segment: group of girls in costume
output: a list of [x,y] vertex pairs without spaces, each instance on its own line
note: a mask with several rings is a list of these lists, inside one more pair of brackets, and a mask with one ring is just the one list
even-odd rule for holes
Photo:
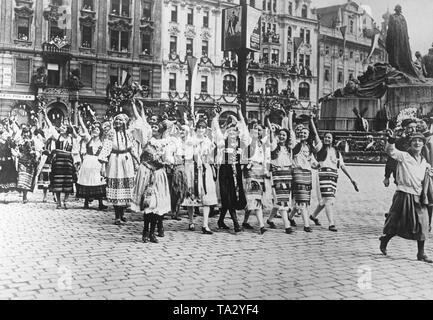
[[[126,222],[125,212],[127,208],[143,213],[144,225],[142,238],[144,242],[158,242],[157,236],[164,237],[163,216],[171,213],[174,219],[179,219],[179,211],[182,206],[188,211],[188,230],[196,230],[194,215],[196,209],[201,207],[203,214],[201,233],[208,235],[213,234],[209,221],[210,210],[220,206],[217,228],[225,230],[231,229],[225,222],[227,211],[230,215],[235,233],[254,228],[247,222],[251,213],[256,214],[260,235],[266,231],[263,211],[268,202],[272,202],[272,210],[267,222],[271,228],[277,228],[273,220],[278,212],[282,216],[286,233],[293,233],[295,214],[302,215],[306,232],[311,232],[309,220],[319,225],[318,214],[324,207],[328,216],[331,231],[336,231],[332,208],[339,167],[349,176],[341,156],[333,146],[332,135],[326,134],[323,144],[319,138],[312,120],[309,128],[302,126],[294,132],[292,122],[293,113],[289,112],[279,127],[269,122],[263,127],[257,120],[247,125],[239,108],[237,116],[230,115],[222,126],[220,116],[217,111],[209,127],[206,120],[184,118],[182,122],[164,120],[160,122],[157,116],[148,116],[141,102],[135,99],[131,103],[133,119],[124,114],[117,114],[111,122],[86,124],[79,114],[79,125],[77,129],[63,124],[55,128],[44,112],[44,129],[37,127],[33,132],[24,128],[21,132],[15,123],[1,128],[0,137],[0,159],[2,165],[0,173],[0,191],[19,190],[23,192],[23,200],[27,202],[27,192],[32,191],[38,178],[38,185],[44,192],[44,202],[49,191],[54,194],[58,209],[68,209],[67,201],[71,193],[84,200],[84,208],[88,209],[92,200],[98,200],[100,210],[105,210],[104,199],[113,205],[115,214],[114,224],[121,225]],[[313,215],[309,214],[313,177],[312,172],[319,169],[320,203]],[[237,214],[240,209],[245,211],[244,221],[240,225]],[[19,160],[16,167],[13,152]]]

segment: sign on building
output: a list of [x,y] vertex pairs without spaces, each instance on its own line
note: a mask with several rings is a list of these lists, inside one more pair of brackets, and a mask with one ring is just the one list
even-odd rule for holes
[[1,93],[0,94],[0,99],[13,100],[31,101],[33,101],[35,100],[35,96],[33,95],[13,94]]
[[246,5],[242,5],[224,9],[222,13],[222,50],[227,51],[243,49],[248,49],[254,51],[260,51],[261,11],[250,6]]
[[8,67],[3,67],[3,86],[5,86],[10,87],[12,84],[12,68]]

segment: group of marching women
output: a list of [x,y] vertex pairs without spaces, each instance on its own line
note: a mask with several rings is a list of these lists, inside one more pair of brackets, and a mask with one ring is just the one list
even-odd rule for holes
[[[170,213],[177,220],[181,206],[188,209],[188,230],[195,231],[194,212],[201,207],[203,214],[202,233],[210,235],[209,216],[212,209],[219,207],[218,229],[228,229],[224,219],[228,211],[232,220],[235,233],[254,228],[247,222],[252,212],[257,217],[260,235],[266,231],[263,210],[265,206],[273,208],[266,222],[272,230],[277,228],[273,220],[279,213],[283,219],[286,234],[290,234],[296,226],[295,217],[302,216],[305,232],[312,232],[310,221],[319,226],[318,214],[324,209],[328,218],[330,231],[337,231],[334,219],[334,203],[340,167],[357,189],[356,182],[350,177],[340,153],[334,146],[334,136],[330,133],[326,133],[322,142],[312,119],[308,125],[300,124],[293,128],[293,114],[290,110],[280,126],[267,122],[262,126],[257,120],[247,124],[239,110],[238,117],[229,116],[221,127],[218,111],[210,123],[203,119],[191,120],[186,117],[182,122],[163,120],[147,115],[141,101],[131,102],[134,118],[130,119],[126,114],[119,114],[109,122],[86,124],[79,115],[80,127],[74,128],[63,124],[55,128],[44,112],[43,129],[37,124],[33,128],[19,127],[15,121],[8,119],[0,126],[0,193],[15,190],[22,191],[23,202],[27,202],[27,192],[32,192],[36,185],[44,191],[44,203],[48,192],[54,193],[58,209],[67,209],[68,197],[75,192],[76,197],[84,199],[84,208],[88,208],[92,200],[99,200],[99,210],[105,210],[104,199],[114,206],[115,224],[120,225],[126,222],[125,212],[127,208],[144,214],[143,242],[158,242],[157,236],[164,237],[163,216]],[[310,214],[312,186],[318,185],[319,206]],[[243,222],[239,223],[237,213],[240,209],[245,211]],[[313,177],[318,179],[313,185]]]

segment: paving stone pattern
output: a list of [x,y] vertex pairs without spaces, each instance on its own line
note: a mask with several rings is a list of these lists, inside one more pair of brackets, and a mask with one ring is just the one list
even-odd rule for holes
[[[70,202],[68,210],[56,210],[53,202],[41,203],[42,194],[38,192],[29,196],[29,204],[21,204],[18,194],[9,195],[10,204],[0,204],[0,299],[215,299],[219,300],[236,299],[410,299],[433,299],[433,281],[430,276],[433,266],[416,260],[416,242],[395,238],[390,243],[387,257],[380,254],[378,238],[381,234],[385,214],[391,203],[394,187],[384,188],[382,184],[384,167],[348,167],[362,192],[356,193],[346,177],[340,176],[336,207],[338,233],[329,232],[325,211],[319,217],[323,227],[313,226],[313,233],[304,232],[301,218],[297,218],[298,226],[294,234],[285,234],[281,219],[275,219],[278,229],[259,235],[255,216],[250,217],[250,223],[256,227],[254,231],[249,230],[239,234],[229,231],[216,231],[216,218],[210,218],[210,226],[216,232],[212,235],[203,235],[199,229],[201,217],[196,217],[197,232],[188,231],[188,221],[184,215],[182,221],[165,220],[166,236],[157,244],[141,242],[142,216],[137,213],[126,213],[129,220],[125,226],[114,226],[114,211],[101,212],[96,210],[97,202],[93,202],[94,210],[84,210],[82,202],[74,200]],[[433,255],[430,242],[426,242],[427,254]],[[232,228],[231,220],[227,218],[226,223]],[[312,208],[318,203],[314,199]]]

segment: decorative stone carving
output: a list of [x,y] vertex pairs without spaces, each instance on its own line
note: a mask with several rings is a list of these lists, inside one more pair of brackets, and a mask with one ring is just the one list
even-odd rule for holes
[[209,40],[212,36],[209,30],[207,29],[203,29],[203,30],[201,34],[201,38],[204,40]]
[[179,64],[175,63],[168,63],[167,65],[167,69],[170,71],[179,71],[180,69],[180,68]]
[[20,7],[16,7],[14,8],[15,14],[16,17],[31,18],[33,17],[34,11],[34,10],[26,6],[22,6]]
[[43,66],[42,66],[38,68],[32,78],[32,85],[36,88],[45,88],[47,85],[47,75],[46,68]]
[[45,9],[44,10],[43,15],[46,20],[50,22],[55,22],[59,20],[59,19],[62,15],[62,13],[59,13],[59,7],[56,5],[49,5],[49,7]]
[[212,68],[208,66],[200,66],[199,65],[198,70],[203,73],[207,73],[207,74],[212,72]]
[[178,35],[180,32],[179,26],[176,24],[170,24],[170,26],[168,30],[169,34],[172,35]]
[[130,31],[132,28],[132,24],[129,23],[124,20],[120,19],[108,22],[110,29],[117,31]]
[[96,24],[96,19],[95,19],[89,15],[79,17],[80,25],[88,27],[94,27]]
[[195,27],[193,26],[187,25],[185,29],[185,33],[184,33],[186,38],[194,38],[196,35]]

